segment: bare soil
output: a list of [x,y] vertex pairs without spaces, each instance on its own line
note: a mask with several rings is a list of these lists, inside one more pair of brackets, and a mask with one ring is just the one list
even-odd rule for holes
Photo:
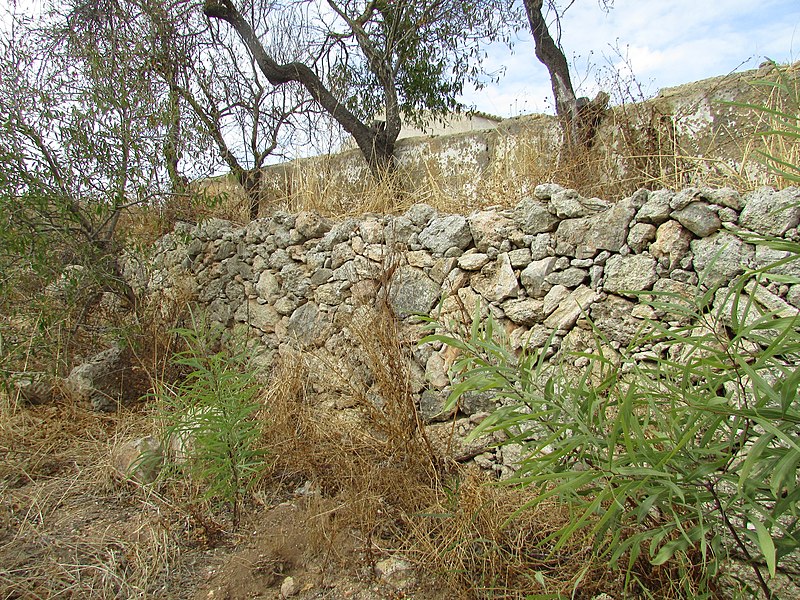
[[167,490],[149,490],[116,476],[109,460],[115,444],[149,422],[143,414],[103,415],[67,405],[18,408],[0,427],[0,594],[0,599],[97,598],[236,599],[282,597],[281,587],[297,599],[326,598],[344,599],[453,598],[446,590],[418,584],[402,591],[375,576],[375,563],[391,553],[351,528],[337,525],[341,505],[305,488],[295,492],[295,481],[270,482],[249,498],[239,527],[234,531],[224,513],[217,513],[178,500]]

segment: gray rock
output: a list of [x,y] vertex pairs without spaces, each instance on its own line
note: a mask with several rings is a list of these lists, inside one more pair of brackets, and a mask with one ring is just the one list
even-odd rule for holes
[[486,254],[478,252],[468,252],[458,258],[457,263],[459,268],[468,271],[477,271],[484,267],[490,260]]
[[604,290],[608,292],[638,291],[649,290],[658,278],[656,271],[656,259],[646,254],[623,256],[611,256],[605,266],[605,275]]
[[418,203],[411,206],[406,212],[404,216],[410,220],[415,225],[419,228],[423,228],[436,216],[437,212],[433,207],[423,203]]
[[358,230],[361,237],[366,244],[384,244],[384,227],[382,223],[374,218],[370,218],[360,223]]
[[588,272],[587,270],[575,267],[570,267],[562,271],[555,271],[549,274],[546,278],[547,282],[554,285],[562,285],[569,288],[574,288],[583,283],[588,278]]
[[642,325],[642,320],[633,316],[634,309],[639,305],[615,295],[611,294],[601,302],[595,302],[592,307],[591,315],[593,323],[605,336],[609,340],[616,340],[626,347],[631,343]]
[[493,391],[477,392],[465,392],[460,398],[458,403],[460,411],[466,415],[474,415],[482,413],[490,413],[495,411],[498,407],[497,396]]
[[690,204],[702,198],[702,192],[699,188],[693,187],[687,187],[680,190],[671,197],[670,206],[673,211],[679,211],[686,207]]
[[386,245],[391,248],[400,245],[404,245],[408,244],[411,237],[420,231],[420,228],[415,225],[412,220],[405,216],[400,216],[394,218],[389,221],[384,231],[384,236]]
[[773,265],[779,261],[793,257],[793,259],[784,264],[770,268],[770,273],[774,273],[793,277],[800,278],[800,258],[797,254],[786,251],[776,250],[763,245],[756,245],[753,267],[758,269]]
[[594,290],[586,286],[581,286],[561,301],[556,309],[544,320],[544,325],[549,328],[558,331],[563,331],[571,329],[582,315],[587,314],[591,305],[600,297]]
[[692,202],[683,208],[672,213],[672,217],[687,229],[699,237],[707,237],[720,229],[721,221],[715,212],[704,202]]
[[636,212],[633,202],[628,199],[619,202],[610,209],[604,212],[593,216],[562,221],[555,232],[556,254],[570,256],[578,258],[590,258],[596,255],[599,250],[608,250],[612,252],[619,252],[626,242],[628,234],[628,227]]
[[124,479],[147,485],[154,483],[162,469],[164,456],[162,445],[159,440],[152,436],[144,437],[124,442],[115,447],[112,452],[112,463],[114,470],[118,476]]
[[533,235],[553,231],[559,223],[559,219],[548,210],[545,204],[535,198],[524,198],[516,207],[512,217],[524,234]]
[[544,297],[542,310],[545,316],[549,316],[558,307],[560,303],[570,295],[569,289],[560,285],[556,285],[551,288]]
[[657,230],[654,225],[646,223],[635,223],[631,228],[627,240],[627,244],[634,253],[640,253],[647,249],[650,243],[655,239]]
[[236,321],[247,323],[265,333],[273,333],[277,325],[282,318],[274,306],[267,304],[261,304],[254,300],[250,300],[241,306],[235,315]]
[[472,276],[470,281],[473,289],[490,302],[500,302],[511,297],[516,297],[519,290],[519,285],[507,252],[499,255],[495,262],[486,266],[478,273]]
[[439,299],[441,291],[440,286],[422,271],[413,267],[403,266],[396,270],[392,279],[390,287],[390,302],[396,315],[400,318],[404,318],[413,314],[428,314]]
[[448,375],[448,370],[444,358],[437,352],[433,352],[428,358],[425,365],[425,380],[433,387],[440,390],[450,385],[450,379]]
[[320,311],[315,303],[311,302],[307,302],[295,310],[289,319],[287,326],[287,332],[301,347],[306,346],[312,346],[319,347],[323,345],[329,332],[329,322],[326,313]]
[[532,258],[531,252],[529,248],[519,248],[508,252],[512,267],[517,268],[524,268],[531,262]]
[[548,207],[549,211],[560,218],[576,218],[588,216],[606,210],[610,207],[609,203],[596,198],[587,199],[580,196],[576,190],[570,189],[564,189],[551,195],[549,200]]
[[375,565],[375,574],[380,581],[399,591],[403,591],[408,590],[416,585],[417,581],[417,577],[416,572],[412,564],[405,560],[397,557],[392,557],[379,561]]
[[445,217],[435,218],[419,233],[419,239],[421,244],[435,254],[443,255],[448,250],[452,248],[466,249],[472,243],[472,238],[469,225],[465,217],[458,215],[451,215]]
[[280,284],[275,274],[270,271],[263,271],[259,277],[255,287],[258,297],[270,302],[277,298],[280,293]]
[[539,200],[549,200],[553,195],[566,190],[561,185],[554,183],[543,183],[535,186],[533,194],[534,197]]
[[539,260],[533,261],[521,272],[520,277],[521,282],[529,296],[536,298],[544,297],[550,286],[546,284],[546,277],[554,270],[557,258],[553,257],[549,257]]
[[332,223],[326,218],[315,212],[305,211],[299,213],[295,220],[295,228],[304,240],[320,238],[325,234],[332,229]]
[[770,188],[762,187],[745,195],[743,201],[745,205],[740,215],[739,225],[744,228],[763,235],[780,236],[800,224],[800,188],[792,187],[776,192]]
[[332,250],[334,246],[343,242],[349,241],[357,227],[358,223],[355,219],[349,218],[332,227],[323,237],[317,245],[318,251],[328,251]]
[[702,194],[704,198],[713,204],[720,205],[736,211],[740,210],[742,206],[742,200],[740,195],[736,190],[726,187],[716,189],[704,189]]
[[755,254],[753,246],[747,244],[738,237],[723,231],[712,236],[692,241],[691,248],[694,258],[695,271],[700,275],[702,283],[711,288],[725,285],[746,268],[751,267]]
[[506,217],[494,211],[478,211],[471,214],[467,219],[475,246],[479,252],[486,252],[490,247],[499,248],[503,242],[508,240],[511,235],[512,230],[516,229],[515,223]]
[[532,326],[543,321],[544,317],[543,309],[544,303],[542,300],[531,298],[526,298],[522,299],[514,299],[508,300],[502,304],[502,308],[507,318],[517,325]]
[[670,206],[670,201],[674,194],[668,190],[659,190],[654,192],[650,192],[646,202],[638,211],[636,215],[636,220],[641,223],[649,223],[657,226],[667,221],[672,210]]
[[531,260],[540,260],[547,257],[550,249],[553,242],[551,234],[547,233],[541,233],[532,237],[530,246],[531,254]]
[[74,367],[64,382],[66,391],[74,401],[89,404],[93,410],[108,412],[116,410],[118,406],[128,404],[137,399],[136,394],[130,383],[131,378],[130,367],[130,352],[121,346],[115,346],[93,356],[84,363]]

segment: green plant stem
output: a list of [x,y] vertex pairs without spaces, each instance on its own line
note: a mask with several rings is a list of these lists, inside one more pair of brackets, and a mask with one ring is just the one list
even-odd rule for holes
[[734,539],[737,545],[753,569],[758,580],[763,593],[768,600],[780,600],[769,587],[762,575],[758,566],[754,561],[752,556],[741,538],[738,534],[735,527],[728,517],[726,512],[721,503],[713,482],[706,482],[706,488],[712,496],[716,507],[719,512],[724,524]]

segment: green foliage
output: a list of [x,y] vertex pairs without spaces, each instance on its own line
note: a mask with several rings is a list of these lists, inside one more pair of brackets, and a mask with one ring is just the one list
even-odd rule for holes
[[257,401],[258,385],[253,375],[247,371],[245,352],[230,354],[214,349],[214,333],[202,320],[196,321],[191,329],[177,329],[177,333],[187,345],[187,349],[174,355],[174,363],[189,370],[183,380],[173,388],[167,387],[158,395],[162,405],[161,416],[167,425],[165,433],[176,453],[175,464],[185,464],[193,481],[202,487],[201,499],[228,504],[232,510],[234,526],[238,525],[242,500],[256,482],[264,468],[266,451],[257,446],[261,435],[257,414],[261,406]]
[[[641,579],[641,559],[678,570],[675,584],[686,597],[709,597],[711,581],[720,573],[720,561],[734,552],[752,564],[762,592],[769,598],[767,584],[755,564],[763,560],[771,577],[788,554],[800,548],[799,518],[800,410],[797,393],[800,376],[800,320],[794,310],[764,308],[764,281],[796,282],[780,267],[800,257],[797,243],[763,242],[790,254],[774,266],[744,275],[725,288],[696,294],[691,300],[673,293],[646,293],[639,297],[660,315],[621,356],[611,355],[598,332],[594,351],[581,354],[590,364],[580,371],[564,360],[550,367],[541,351],[524,351],[518,357],[497,334],[493,319],[475,319],[467,335],[430,335],[424,342],[442,342],[461,351],[452,371],[457,381],[448,402],[453,407],[465,392],[493,390],[506,405],[481,423],[473,436],[502,429],[508,436],[504,444],[522,444],[524,459],[511,483],[530,487],[538,492],[531,504],[556,497],[574,512],[570,525],[552,533],[545,543],[555,553],[576,534],[589,532],[595,541],[595,551],[625,573],[628,590],[647,591],[647,583]],[[633,360],[633,349],[645,345],[654,349],[647,360]]]

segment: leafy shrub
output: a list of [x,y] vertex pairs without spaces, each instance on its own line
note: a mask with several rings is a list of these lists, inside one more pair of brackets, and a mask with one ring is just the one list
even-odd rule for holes
[[[422,341],[444,343],[461,351],[451,370],[456,382],[447,404],[452,408],[466,392],[492,390],[506,405],[484,420],[472,436],[502,429],[507,435],[506,444],[521,444],[524,458],[510,483],[536,490],[535,497],[519,510],[555,498],[572,510],[572,520],[544,541],[554,553],[574,536],[591,534],[596,552],[625,573],[627,590],[647,591],[638,566],[645,557],[654,567],[676,569],[677,594],[692,597],[710,597],[722,560],[735,553],[752,565],[757,584],[767,598],[772,596],[758,563],[765,563],[770,577],[775,575],[782,561],[800,546],[798,467],[800,463],[800,405],[796,396],[800,377],[800,321],[795,310],[777,306],[771,309],[762,283],[770,279],[786,282],[792,279],[775,272],[787,262],[799,258],[797,243],[771,242],[775,249],[793,251],[774,267],[742,275],[727,288],[700,292],[690,299],[670,293],[647,293],[639,297],[664,317],[650,322],[629,350],[616,357],[609,356],[603,338],[596,334],[596,348],[581,355],[588,366],[578,372],[568,361],[545,362],[543,352],[524,351],[518,357],[497,333],[493,319],[475,319],[467,335],[433,334]],[[632,351],[645,345],[653,349],[645,357]]]
[[265,450],[258,447],[261,432],[256,416],[261,407],[257,400],[258,388],[256,379],[246,368],[246,357],[243,351],[231,354],[214,349],[213,332],[204,322],[195,320],[192,329],[177,329],[176,333],[186,342],[187,349],[174,355],[174,363],[188,369],[188,374],[175,387],[165,386],[158,395],[162,403],[161,417],[167,425],[165,434],[175,452],[175,464],[185,465],[192,480],[203,488],[201,498],[228,504],[232,510],[234,526],[238,525],[242,500],[257,480],[265,465]]

